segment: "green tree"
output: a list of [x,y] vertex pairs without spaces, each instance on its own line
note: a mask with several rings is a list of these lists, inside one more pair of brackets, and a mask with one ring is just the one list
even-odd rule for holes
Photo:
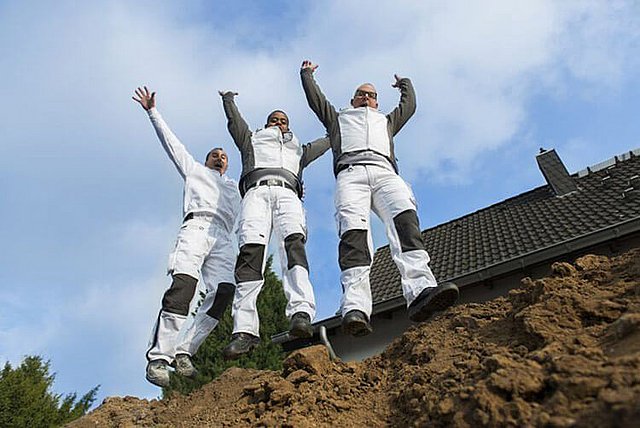
[[42,360],[41,356],[27,356],[15,370],[8,361],[0,373],[0,427],[43,427],[60,426],[84,415],[94,402],[99,385],[92,389],[78,400],[76,392],[63,397],[59,394],[54,394],[51,390],[56,374],[49,374],[50,362]]
[[162,389],[165,398],[175,391],[183,393],[188,393],[210,382],[230,367],[235,366],[248,368],[278,370],[282,368],[283,353],[280,345],[273,344],[270,339],[273,334],[287,330],[289,326],[289,321],[285,315],[286,301],[281,281],[272,270],[272,256],[267,261],[264,275],[265,282],[257,301],[258,312],[260,319],[260,335],[262,340],[260,345],[248,355],[234,361],[225,361],[222,357],[222,349],[229,343],[233,327],[230,307],[228,308],[217,326],[193,357],[193,362],[200,372],[194,380],[188,379],[172,374],[170,387]]

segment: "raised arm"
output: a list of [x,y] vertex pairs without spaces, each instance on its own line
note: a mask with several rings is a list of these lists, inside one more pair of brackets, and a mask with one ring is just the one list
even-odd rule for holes
[[307,144],[303,145],[303,154],[301,160],[301,165],[303,169],[305,167],[315,160],[321,156],[329,149],[330,145],[330,141],[328,137],[324,137],[315,140]]
[[189,152],[187,151],[185,147],[170,129],[160,114],[155,107],[155,92],[150,93],[146,86],[143,88],[136,88],[133,100],[139,103],[148,114],[158,137],[163,147],[176,167],[182,177],[186,178],[196,162]]
[[416,110],[416,98],[413,86],[409,78],[401,78],[397,75],[394,75],[395,83],[391,86],[399,89],[401,93],[399,104],[392,112],[387,115],[389,120],[393,135],[397,134],[404,125],[415,112]]
[[315,81],[313,74],[318,67],[318,65],[312,63],[311,61],[305,60],[302,64],[300,71],[303,89],[309,106],[330,133],[330,127],[336,126],[337,122],[337,113],[335,109],[326,98]]
[[222,98],[224,111],[227,118],[227,127],[234,142],[241,152],[247,148],[247,146],[251,144],[251,134],[248,125],[241,115],[235,103],[234,98],[238,93],[230,91],[219,91],[219,93]]

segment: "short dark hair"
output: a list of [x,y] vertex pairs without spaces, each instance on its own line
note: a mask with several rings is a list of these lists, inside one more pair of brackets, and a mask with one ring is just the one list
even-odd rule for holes
[[266,122],[268,124],[272,116],[276,113],[282,113],[286,118],[288,123],[289,121],[289,119],[287,113],[282,110],[273,110],[268,116]]
[[213,152],[218,151],[222,151],[226,153],[224,149],[221,147],[215,147],[208,152],[205,157],[205,163],[207,162],[209,157]]

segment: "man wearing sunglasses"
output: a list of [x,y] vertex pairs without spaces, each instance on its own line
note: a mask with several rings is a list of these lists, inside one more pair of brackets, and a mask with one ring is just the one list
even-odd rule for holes
[[[225,175],[228,165],[227,153],[221,148],[214,148],[207,154],[204,166],[196,161],[170,129],[156,108],[155,95],[145,87],[136,89],[134,100],[139,103],[148,114],[162,145],[185,182],[183,194],[183,223],[180,229],[174,250],[170,257],[168,271],[172,276],[171,287],[164,293],[161,309],[153,329],[147,353],[146,379],[159,387],[169,387],[169,366],[174,365],[178,374],[193,378],[197,372],[191,361],[191,357],[218,323],[232,299],[235,290],[233,272],[236,255],[235,245],[231,239],[236,218],[240,208],[240,197],[236,182]],[[194,318],[187,319],[191,300],[194,296],[198,279],[202,275],[207,293]]]
[[266,258],[266,249],[273,231],[276,237],[282,266],[283,287],[287,301],[286,314],[290,321],[290,334],[299,337],[311,337],[313,333],[311,321],[315,316],[316,308],[312,286],[309,280],[308,263],[305,250],[306,234],[306,223],[304,209],[302,205],[302,169],[329,149],[328,138],[319,139],[302,146],[289,127],[289,121],[285,111],[277,110],[270,113],[263,128],[252,133],[240,114],[234,100],[237,93],[220,91],[230,133],[241,154],[242,170],[239,186],[243,197],[239,221],[238,239],[240,248],[235,270],[235,275],[237,286],[232,307],[234,325],[231,343],[222,351],[225,359],[234,359],[251,351],[260,343],[259,324],[256,301],[264,282],[263,274]]
[[318,66],[305,59],[300,69],[303,88],[309,105],[327,130],[334,156],[334,173],[336,177],[336,218],[340,240],[339,255],[343,293],[341,308],[343,329],[348,335],[363,336],[371,333],[370,319],[372,304],[369,276],[373,250],[370,232],[370,214],[372,210],[384,222],[392,256],[400,272],[403,294],[407,302],[409,319],[417,322],[427,320],[434,312],[442,310],[456,302],[459,289],[452,283],[438,284],[428,264],[430,259],[425,247],[418,220],[414,195],[408,184],[399,176],[394,150],[393,138],[416,111],[415,95],[410,79],[396,76],[392,86],[401,90],[400,102],[392,112],[386,115],[379,111],[376,89],[371,83],[364,83],[357,88],[350,102],[351,107],[338,111],[329,103],[312,76]]

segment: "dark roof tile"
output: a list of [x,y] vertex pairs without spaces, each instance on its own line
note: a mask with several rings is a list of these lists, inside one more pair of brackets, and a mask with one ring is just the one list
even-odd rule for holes
[[[640,174],[640,158],[630,153],[625,158],[607,161],[587,170],[572,175],[578,190],[557,197],[549,185],[545,185],[462,217],[422,231],[431,259],[430,265],[439,281],[459,277],[477,270],[583,235],[589,234],[623,221],[640,217],[640,196],[622,194],[633,185],[629,181]],[[390,256],[389,247],[385,246],[376,250],[371,271],[371,286],[374,303],[402,296],[399,273]]]

